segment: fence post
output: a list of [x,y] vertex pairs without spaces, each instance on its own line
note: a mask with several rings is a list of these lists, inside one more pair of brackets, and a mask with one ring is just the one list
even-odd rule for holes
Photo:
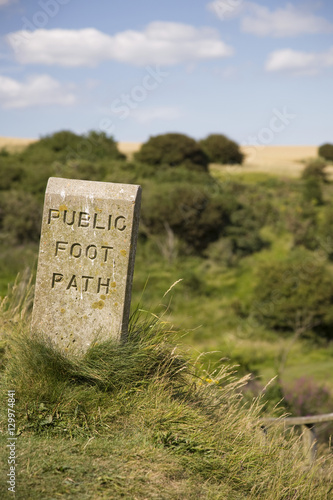
[[304,424],[306,425],[302,425],[303,433],[302,437],[305,456],[306,456],[311,464],[315,461],[317,449],[317,440],[316,436],[315,427],[313,424]]

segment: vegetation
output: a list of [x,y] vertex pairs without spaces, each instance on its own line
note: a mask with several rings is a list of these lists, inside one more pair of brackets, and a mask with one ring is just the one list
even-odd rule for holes
[[[7,326],[3,341],[0,385],[2,406],[7,406],[7,391],[15,387],[15,415],[20,463],[16,498],[53,498],[60,495],[65,498],[143,498],[158,496],[164,498],[222,498],[247,499],[324,498],[332,489],[332,464],[329,457],[323,457],[310,468],[304,458],[298,435],[286,434],[278,426],[263,432],[260,417],[262,406],[259,398],[246,405],[240,390],[249,377],[238,380],[225,367],[208,373],[198,359],[193,362],[175,343],[178,338],[167,323],[148,313],[136,312],[132,318],[128,340],[124,345],[110,341],[93,345],[84,356],[77,358],[65,357],[46,339],[29,333],[22,319],[17,326]],[[2,310],[2,320],[15,310],[22,310],[26,302],[16,298],[15,307],[9,302]],[[1,498],[10,498],[5,481],[1,481]],[[8,450],[3,445],[0,452],[3,462],[7,462]],[[29,313],[25,312],[24,318],[29,321]],[[2,432],[6,436],[6,428],[3,424]]]
[[333,277],[327,266],[314,261],[311,253],[304,252],[295,252],[284,261],[280,261],[276,263],[266,263],[259,267],[257,284],[255,291],[256,301],[253,305],[253,313],[265,324],[270,328],[278,330],[300,331],[304,334],[313,329],[317,334],[331,336],[333,332],[333,317],[332,313],[333,297]]
[[[330,411],[333,391],[332,359],[333,187],[322,159],[308,162],[300,179],[236,170],[228,173],[222,165],[210,170],[179,153],[179,163],[160,157],[157,163],[137,157],[130,163],[118,153],[114,139],[93,132],[83,137],[67,132],[45,138],[21,152],[0,155],[0,296],[8,296],[8,282],[12,287],[18,270],[36,267],[41,212],[47,179],[52,176],[141,184],[144,190],[133,289],[133,308],[143,302],[152,315],[163,319],[155,322],[142,318],[132,324],[130,342],[127,346],[97,345],[81,361],[63,359],[44,339],[30,338],[22,321],[31,309],[32,294],[27,292],[24,299],[6,298],[1,302],[0,311],[3,392],[14,385],[17,391],[17,417],[21,434],[23,499],[36,490],[36,498],[44,495],[87,498],[143,498],[165,492],[165,498],[316,498],[329,498],[328,465],[306,476],[297,436],[269,429],[268,438],[263,436],[258,419],[264,410],[268,416]],[[180,327],[181,342],[190,346],[185,358],[174,344],[175,340],[164,319]],[[332,460],[328,442],[333,429],[324,429],[320,454]],[[162,296],[172,283],[179,281],[171,298]],[[302,403],[306,391],[312,394],[310,407]],[[37,447],[46,459],[46,466],[40,464]],[[238,374],[228,372],[236,364]],[[17,282],[13,289],[23,292]]]
[[333,144],[328,143],[324,143],[326,144],[321,145],[318,150],[318,155],[326,160],[331,161],[333,161]]
[[151,137],[134,156],[137,161],[151,165],[158,168],[173,167],[183,165],[188,168],[207,171],[209,159],[195,140],[183,134],[175,133],[169,133]]
[[327,180],[327,173],[325,172],[326,162],[326,161],[319,157],[320,158],[313,159],[307,162],[305,167],[302,173],[302,178],[305,179],[311,178],[312,179],[316,179],[317,181],[326,182]]
[[200,145],[207,155],[210,162],[214,163],[227,164],[242,164],[244,157],[237,143],[231,140],[224,135],[220,134],[210,134],[208,137],[200,141]]

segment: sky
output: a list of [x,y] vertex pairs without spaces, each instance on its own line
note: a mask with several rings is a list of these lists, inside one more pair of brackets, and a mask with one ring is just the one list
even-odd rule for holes
[[91,130],[102,131],[119,141],[142,142],[152,136],[169,132],[180,132],[199,140],[212,133],[222,133],[241,144],[280,145],[319,145],[333,140],[333,2],[329,0],[276,1],[216,0],[62,0],[0,0],[0,136],[36,138],[62,130],[69,130],[82,134]]

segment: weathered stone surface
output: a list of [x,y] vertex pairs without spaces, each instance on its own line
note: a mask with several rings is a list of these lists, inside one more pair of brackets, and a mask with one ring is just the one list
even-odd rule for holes
[[54,178],[50,178],[46,189],[32,322],[32,331],[44,333],[63,349],[73,352],[84,352],[94,340],[102,340],[112,337],[119,339],[126,336],[129,314],[141,195],[141,186]]

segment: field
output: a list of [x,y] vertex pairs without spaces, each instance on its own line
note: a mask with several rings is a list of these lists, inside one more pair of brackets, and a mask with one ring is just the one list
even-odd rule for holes
[[13,153],[21,151],[27,146],[32,143],[36,141],[38,139],[18,138],[4,137],[0,137],[0,150],[4,148],[8,150],[9,152]]

